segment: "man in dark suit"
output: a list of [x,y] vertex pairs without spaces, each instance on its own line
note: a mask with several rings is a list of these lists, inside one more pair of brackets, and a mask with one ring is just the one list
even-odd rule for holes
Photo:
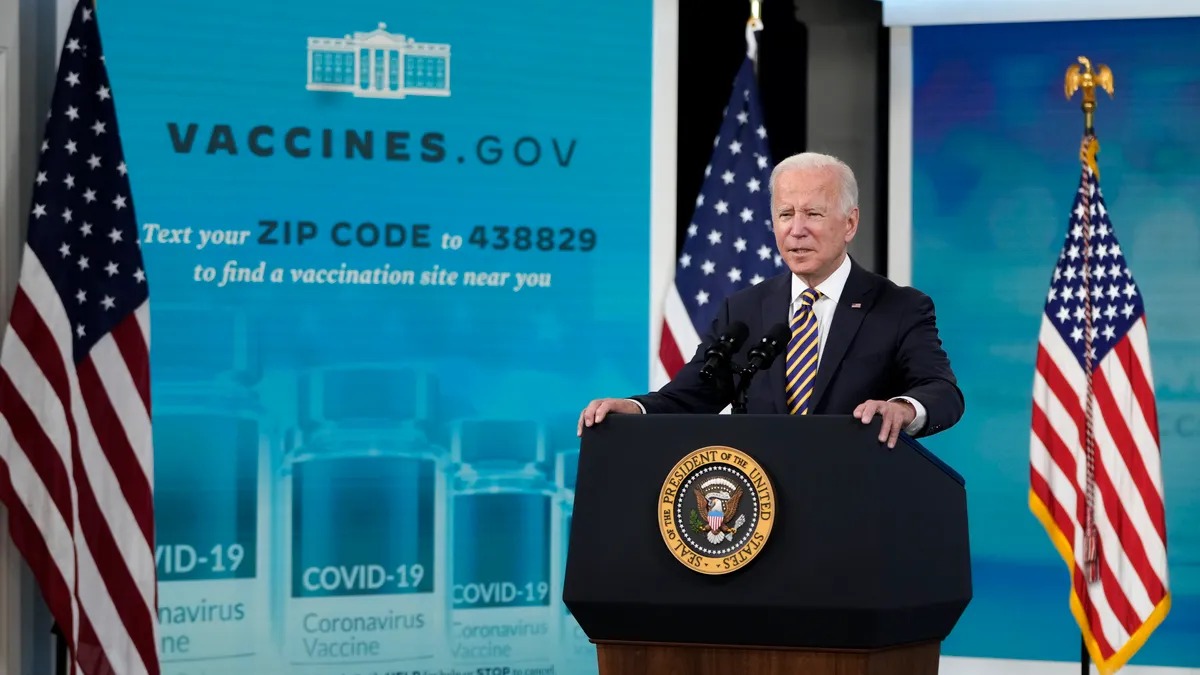
[[789,270],[727,297],[693,358],[659,391],[629,398],[594,399],[580,414],[578,429],[601,422],[608,413],[718,413],[734,400],[734,380],[728,371],[711,381],[700,377],[706,351],[737,320],[751,329],[735,360],[745,362],[748,352],[773,325],[785,321],[792,335],[788,346],[767,371],[755,377],[747,393],[747,413],[810,414],[852,414],[868,424],[877,413],[882,417],[880,440],[893,447],[901,430],[915,437],[930,435],[954,426],[964,413],[964,400],[938,334],[932,300],[918,290],[900,286],[865,269],[848,256],[847,246],[856,234],[859,216],[856,181],[850,168],[833,156],[802,152],[777,164],[770,179],[773,223],[778,250]]

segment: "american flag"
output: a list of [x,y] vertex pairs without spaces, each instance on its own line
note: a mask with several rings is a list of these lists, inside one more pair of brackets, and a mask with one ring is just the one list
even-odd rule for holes
[[1068,565],[1072,587],[1070,604],[1091,657],[1103,675],[1117,671],[1136,652],[1169,611],[1166,535],[1159,437],[1145,311],[1142,297],[1114,231],[1099,185],[1095,138],[1085,137],[1081,151],[1082,171],[1062,250],[1054,271],[1041,322],[1033,391],[1030,505]]
[[753,55],[748,55],[738,72],[702,186],[675,271],[674,281],[666,297],[655,387],[674,377],[700,345],[700,334],[708,330],[724,299],[734,292],[759,282],[785,269],[775,246],[770,208],[769,179],[773,167],[755,76]]
[[36,176],[18,287],[0,354],[0,498],[6,506],[12,538],[33,571],[50,611],[69,645],[71,675],[158,675],[153,496],[153,472],[150,405],[148,292],[127,175],[93,2],[82,0],[76,5],[61,57]]

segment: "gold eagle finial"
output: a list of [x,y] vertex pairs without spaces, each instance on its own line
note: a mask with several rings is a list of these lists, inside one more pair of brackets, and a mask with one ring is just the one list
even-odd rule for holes
[[1114,90],[1113,75],[1111,69],[1107,65],[1099,64],[1094,70],[1091,62],[1086,56],[1078,56],[1078,64],[1073,64],[1067,69],[1064,82],[1064,94],[1069,101],[1077,90],[1083,90],[1081,107],[1085,114],[1085,132],[1091,134],[1093,130],[1093,117],[1096,107],[1095,90],[1098,86],[1112,97]]

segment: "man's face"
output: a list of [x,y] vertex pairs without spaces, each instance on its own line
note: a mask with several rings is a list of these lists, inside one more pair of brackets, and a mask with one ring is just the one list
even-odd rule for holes
[[856,233],[858,218],[857,206],[848,213],[842,213],[839,206],[838,181],[836,174],[830,169],[792,169],[778,175],[772,201],[774,229],[778,250],[792,273],[803,278],[820,277],[816,283],[832,272],[840,262],[847,245]]

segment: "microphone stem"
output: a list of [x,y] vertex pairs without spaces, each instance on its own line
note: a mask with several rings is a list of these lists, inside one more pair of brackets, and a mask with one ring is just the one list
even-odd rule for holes
[[732,414],[746,414],[746,410],[748,395],[748,388],[752,378],[758,369],[752,365],[748,367],[741,367],[731,363],[731,366],[739,377],[735,386],[734,399],[731,410]]

